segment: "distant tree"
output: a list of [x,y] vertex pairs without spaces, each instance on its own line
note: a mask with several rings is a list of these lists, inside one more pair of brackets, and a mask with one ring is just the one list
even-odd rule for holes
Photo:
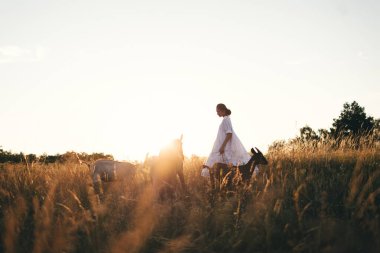
[[58,160],[60,163],[71,162],[77,162],[77,157],[76,152],[72,151],[69,151],[65,152],[66,153],[60,155]]
[[380,119],[376,119],[375,122],[373,133],[374,131],[374,134],[378,137],[376,138],[380,138]]
[[93,153],[89,156],[94,160],[101,159],[107,159],[114,160],[114,159],[113,155],[109,154],[99,153]]
[[300,140],[304,142],[316,141],[319,140],[319,137],[314,130],[310,127],[306,125],[306,126],[301,128],[300,131]]
[[10,151],[5,151],[2,149],[0,149],[0,163],[10,162],[12,163],[16,163],[21,162],[23,158],[23,153],[15,154]]
[[88,154],[84,152],[80,152],[82,153],[76,153],[75,157],[78,157],[80,160],[90,162],[95,161],[99,159],[101,159],[114,160],[114,159],[113,155],[109,154],[100,153],[96,153]]
[[324,129],[319,129],[318,131],[319,139],[321,140],[325,140],[329,138],[330,134],[330,132],[328,130]]
[[347,103],[344,104],[344,108],[340,115],[338,119],[333,119],[333,126],[330,130],[331,135],[335,138],[350,136],[356,137],[365,134],[371,133],[374,129],[375,125],[375,121],[373,117],[367,116],[365,112],[364,107],[359,106],[359,105],[355,100],[351,104]]
[[1,148],[0,149],[0,163],[6,162],[7,160],[7,152],[5,151]]
[[108,154],[100,153],[96,153],[88,154],[84,152],[78,153],[74,151],[67,151],[67,152],[61,155],[60,154],[58,160],[60,163],[71,162],[78,162],[78,158],[83,161],[94,161],[99,159],[103,159],[114,160],[114,158],[112,155]]
[[28,154],[27,157],[28,161],[31,162],[36,162],[38,159],[36,155],[34,154]]
[[45,159],[45,163],[54,163],[59,161],[59,158],[60,154],[55,154],[57,155],[47,155]]
[[[320,129],[316,132],[310,127],[307,125],[301,128],[300,129],[300,135],[292,139],[287,142],[283,141],[276,141],[269,147],[269,151],[278,150],[282,149],[287,145],[300,144],[300,143],[309,145],[310,143],[314,147],[318,147],[318,142],[329,142],[333,147],[337,148],[347,144],[356,149],[364,145],[368,146],[379,145],[380,143],[380,119],[375,119],[371,116],[367,116],[363,107],[359,106],[358,102],[354,101],[350,104],[346,102],[343,106],[343,110],[337,119],[333,119],[333,124],[330,130],[324,129]],[[350,142],[345,142],[345,137],[349,137]]]
[[49,155],[45,153],[37,157],[38,156],[34,154],[30,154],[26,155],[21,152],[16,154],[9,151],[4,151],[0,145],[0,163],[4,163],[9,162],[14,163],[25,162],[25,158],[31,163],[37,162],[46,163],[58,163],[73,162],[77,162],[77,155],[81,160],[86,161],[94,161],[98,159],[105,159],[114,160],[114,158],[111,154],[97,153],[88,154],[84,152],[80,153],[77,153],[73,151],[68,151],[63,154]]

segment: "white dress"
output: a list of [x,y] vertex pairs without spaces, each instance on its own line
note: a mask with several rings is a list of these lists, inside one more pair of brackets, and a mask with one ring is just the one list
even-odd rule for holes
[[[224,116],[219,128],[216,140],[215,140],[213,148],[205,164],[207,166],[211,168],[215,163],[219,163],[232,164],[233,166],[242,165],[247,163],[251,157],[233,130],[230,118],[229,116]],[[220,154],[219,150],[225,139],[227,133],[232,133],[232,137],[225,147],[224,154]]]

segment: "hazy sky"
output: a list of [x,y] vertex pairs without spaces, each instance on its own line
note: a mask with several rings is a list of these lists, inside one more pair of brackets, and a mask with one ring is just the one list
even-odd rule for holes
[[380,2],[376,0],[306,0],[196,1],[60,0],[0,0],[0,147],[15,152],[56,154],[68,151],[112,153],[117,159],[142,159],[146,153],[156,154],[160,148],[174,138],[184,135],[184,150],[186,154],[207,155],[211,150],[221,118],[216,115],[215,108],[217,103],[223,102],[233,111],[231,116],[233,127],[247,149],[255,145],[265,151],[274,140],[293,138],[306,123],[314,129],[329,128],[340,113],[345,102],[357,101],[369,115],[379,119],[380,108]]

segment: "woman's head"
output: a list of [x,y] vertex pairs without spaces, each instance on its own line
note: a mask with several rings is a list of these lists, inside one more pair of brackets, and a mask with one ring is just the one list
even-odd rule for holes
[[231,110],[228,109],[225,104],[224,104],[221,103],[217,105],[216,109],[218,116],[222,117],[231,115]]

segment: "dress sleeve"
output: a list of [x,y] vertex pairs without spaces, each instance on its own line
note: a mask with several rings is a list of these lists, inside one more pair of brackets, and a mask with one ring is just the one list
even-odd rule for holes
[[232,128],[232,124],[230,119],[231,118],[227,117],[225,119],[224,117],[223,124],[223,129],[227,135],[227,133],[231,133],[233,132]]

